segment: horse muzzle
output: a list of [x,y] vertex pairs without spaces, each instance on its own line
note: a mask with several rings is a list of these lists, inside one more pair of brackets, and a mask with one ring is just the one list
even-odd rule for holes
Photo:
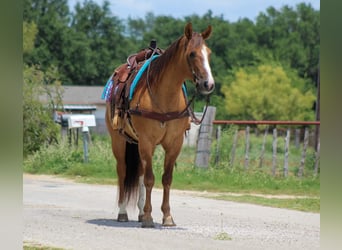
[[215,84],[213,80],[214,79],[207,79],[205,80],[201,79],[197,79],[196,82],[196,87],[199,92],[204,95],[208,95],[212,93],[213,92],[215,88]]

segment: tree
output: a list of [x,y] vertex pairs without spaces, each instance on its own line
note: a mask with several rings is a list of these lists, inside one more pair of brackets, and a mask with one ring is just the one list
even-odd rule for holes
[[281,61],[285,64],[286,63],[298,71],[299,75],[303,78],[309,77],[314,82],[316,82],[319,52],[320,38],[319,32],[320,24],[320,12],[313,9],[310,4],[300,3],[294,9],[286,5],[279,10],[277,10],[273,7],[269,7],[266,11],[266,13],[260,13],[256,22],[256,30],[258,46],[272,51],[273,57],[276,61]]
[[312,120],[314,115],[312,108],[313,103],[315,99],[312,89],[304,91],[294,86],[304,86],[306,81],[293,74],[285,72],[281,66],[267,65],[261,65],[255,68],[249,70],[241,69],[236,72],[235,78],[231,84],[222,87],[222,91],[225,96],[225,106],[230,118],[249,120]]
[[37,26],[37,35],[34,43],[35,45],[30,55],[24,58],[24,63],[31,65],[41,65],[41,69],[45,70],[53,65],[57,66],[60,68],[65,56],[64,49],[66,46],[68,25],[70,21],[70,14],[67,2],[67,0],[25,0],[24,5],[23,18],[25,22],[30,23],[34,22]]
[[85,0],[82,5],[78,3],[75,8],[75,12],[72,19],[71,26],[71,36],[73,37],[69,53],[66,56],[67,65],[66,69],[72,83],[82,85],[103,85],[115,66],[119,65],[126,59],[127,55],[125,48],[125,39],[122,34],[124,30],[124,27],[119,19],[111,14],[109,7],[109,2],[105,1],[101,7],[92,1]]
[[[57,141],[59,130],[59,126],[54,122],[53,117],[56,106],[61,105],[61,83],[58,79],[58,74],[56,68],[49,68],[45,73],[35,66],[24,65],[23,78],[24,78],[23,87],[23,147],[24,155],[27,155],[36,151],[46,144],[49,144]],[[37,31],[36,26],[33,22],[29,23],[23,22],[23,29],[24,34],[23,39],[23,48],[24,54],[28,54],[32,51]],[[41,96],[45,95],[46,97],[47,103],[42,103]]]

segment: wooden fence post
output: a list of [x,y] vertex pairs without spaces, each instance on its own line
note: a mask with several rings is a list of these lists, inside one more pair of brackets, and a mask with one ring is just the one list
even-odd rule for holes
[[245,145],[245,169],[248,169],[249,161],[249,142],[250,144],[249,138],[249,134],[250,128],[248,125],[246,128],[245,136],[246,140]]
[[299,169],[298,173],[298,177],[302,177],[303,175],[305,163],[306,153],[309,140],[309,131],[308,127],[305,127],[304,140],[303,144],[303,148],[301,160]]
[[260,158],[259,165],[260,169],[262,167],[264,158],[265,148],[266,141],[268,133],[268,126],[267,124],[265,131],[263,140],[263,144],[262,145]]
[[276,173],[277,159],[277,130],[275,127],[273,130],[273,141],[272,145],[273,149],[272,164],[272,173],[274,177]]
[[216,150],[215,161],[215,165],[219,164],[220,158],[220,145],[221,131],[221,127],[219,124],[216,130]]
[[290,137],[290,130],[288,127],[285,139],[285,147],[284,164],[284,176],[287,177],[288,175],[288,163],[289,153]]
[[231,157],[230,166],[233,167],[235,157],[235,153],[237,145],[238,133],[238,129],[235,130],[233,145],[232,144]]
[[298,129],[295,129],[295,144],[296,148],[299,148],[300,146],[300,129],[296,128]]
[[210,106],[209,106],[207,110],[206,114],[200,126],[198,138],[196,154],[195,159],[195,166],[202,168],[207,168],[209,164],[210,156],[210,151],[212,136],[213,124],[214,118],[215,120],[216,107]]

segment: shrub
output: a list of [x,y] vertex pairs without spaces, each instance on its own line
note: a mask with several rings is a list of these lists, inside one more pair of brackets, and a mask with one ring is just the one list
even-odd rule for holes
[[[51,69],[45,73],[39,70],[39,68],[33,66],[31,67],[25,66],[24,71],[23,98],[23,151],[25,156],[39,150],[41,146],[57,142],[58,135],[60,132],[60,126],[54,122],[53,118],[55,107],[61,104],[61,97],[60,82],[58,81],[56,68]],[[40,97],[45,95],[47,96],[47,103],[43,104],[40,99]]]

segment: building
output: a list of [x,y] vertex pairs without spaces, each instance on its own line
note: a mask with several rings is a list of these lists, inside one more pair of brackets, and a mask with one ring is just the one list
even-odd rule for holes
[[[100,86],[62,86],[62,92],[63,112],[56,112],[55,120],[63,124],[63,126],[67,126],[66,121],[63,122],[62,116],[66,114],[94,114],[96,121],[96,127],[92,127],[91,131],[101,134],[106,134],[107,132],[105,122],[105,101],[101,99],[102,92],[104,87]],[[49,102],[47,96],[41,96],[40,99],[43,103]]]

